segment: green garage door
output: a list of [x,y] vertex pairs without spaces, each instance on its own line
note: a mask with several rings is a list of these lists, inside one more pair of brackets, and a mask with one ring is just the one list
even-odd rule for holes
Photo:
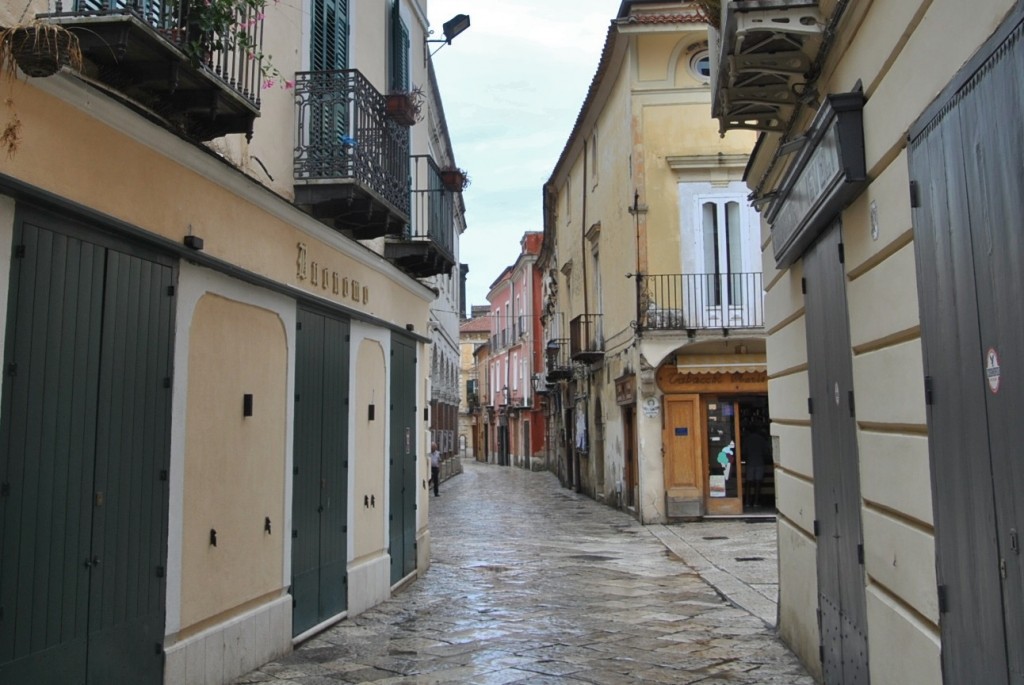
[[414,341],[404,336],[393,335],[391,343],[390,420],[391,431],[390,464],[390,513],[389,520],[391,567],[391,583],[396,583],[416,569],[416,450],[416,354]]
[[174,265],[125,245],[102,245],[85,232],[49,215],[19,211],[14,238],[4,368],[0,450],[0,683],[158,683],[162,681],[167,522]]
[[293,634],[298,635],[347,609],[347,549],[349,322],[299,308],[297,326],[294,434],[292,565]]

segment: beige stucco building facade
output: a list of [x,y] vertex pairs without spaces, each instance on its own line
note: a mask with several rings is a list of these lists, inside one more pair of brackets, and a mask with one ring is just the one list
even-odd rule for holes
[[[432,355],[448,368],[446,398],[454,393],[458,317],[432,321],[431,308],[439,296],[453,312],[458,299],[458,237],[465,226],[460,192],[442,187],[438,170],[455,165],[441,106],[425,57],[426,2],[333,2],[335,24],[325,28],[321,0],[266,4],[262,50],[277,71],[263,87],[215,69],[220,52],[189,58],[176,30],[147,24],[156,14],[86,12],[71,2],[43,21],[67,27],[81,39],[85,67],[36,78],[0,76],[0,128],[8,127],[0,169],[0,336],[7,368],[0,410],[0,598],[0,682],[224,683],[291,649],[294,642],[381,602],[428,567],[430,543],[427,489]],[[423,88],[419,117],[403,124],[385,112],[386,93]],[[110,65],[92,38],[111,39],[125,28],[118,65]],[[147,61],[157,59],[175,77],[141,78]],[[3,7],[0,25],[17,24],[22,7]],[[53,9],[42,1],[30,3],[27,17]],[[326,73],[350,79],[309,87]],[[331,160],[311,173],[310,159]],[[323,49],[325,31],[340,41]],[[388,151],[372,147],[380,138],[390,140]],[[373,185],[390,172],[392,187]]]
[[632,513],[646,523],[771,508],[771,486],[745,487],[745,477],[765,469],[744,467],[754,456],[747,435],[768,425],[758,219],[748,204],[741,176],[755,138],[745,131],[721,137],[705,115],[710,103],[707,35],[703,14],[694,2],[623,2],[611,25],[597,72],[573,131],[545,188],[545,242],[540,261],[544,269],[547,379],[555,384],[548,403],[553,437],[551,463],[565,483]]
[[997,132],[1014,127],[1021,98],[1021,4],[1010,0],[933,2],[725,2],[710,44],[716,59],[714,113],[724,131],[762,131],[744,180],[762,211],[769,388],[777,463],[781,635],[826,683],[1009,683],[1021,678],[1020,475],[1010,444],[1018,442],[1016,382],[1011,381],[1020,350],[1018,217],[1020,166],[1020,137]]

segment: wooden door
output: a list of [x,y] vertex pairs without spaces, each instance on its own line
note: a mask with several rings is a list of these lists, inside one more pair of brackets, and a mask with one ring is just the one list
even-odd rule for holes
[[0,451],[0,683],[158,683],[162,680],[166,561],[174,287],[174,263],[112,240],[108,242],[61,218],[21,209],[15,232],[5,356]]
[[701,452],[703,436],[698,395],[666,395],[664,399],[665,404],[663,433],[664,477],[668,515],[674,517],[689,515],[699,515],[702,511],[705,494]]
[[347,454],[349,341],[348,322],[300,308],[297,316],[295,402],[293,465],[292,593],[293,597],[293,635],[297,635],[343,612],[347,606],[347,520],[348,458]]
[[416,395],[416,353],[415,342],[408,337],[393,334],[391,354],[390,407],[391,436],[389,525],[392,584],[396,583],[416,569],[416,506],[417,484]]
[[853,392],[853,369],[840,224],[836,222],[804,255],[808,360],[816,522],[818,585],[824,679],[826,684],[858,685],[869,683],[866,595],[863,561],[859,460]]
[[1020,188],[1020,161],[1024,152],[1024,131],[1005,122],[1017,120],[1024,100],[1024,6],[1018,5],[1010,19],[960,75],[936,107],[912,128],[908,153],[911,178],[919,189],[919,201],[913,213],[931,465],[943,671],[946,683],[1024,683],[1024,560],[1022,556],[1024,465],[1019,453],[1024,434],[1020,413],[1024,399],[1024,345],[1020,339],[1024,312],[1020,218],[1024,205]]

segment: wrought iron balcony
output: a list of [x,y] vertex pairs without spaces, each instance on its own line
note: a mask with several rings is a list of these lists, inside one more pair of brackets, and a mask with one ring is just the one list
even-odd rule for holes
[[709,27],[710,74],[712,90],[712,116],[719,119],[721,133],[734,129],[765,131],[781,131],[785,129],[809,77],[813,63],[821,44],[823,25],[818,9],[818,0],[722,0],[718,25]]
[[604,345],[601,314],[587,314],[578,316],[570,321],[570,354],[573,360],[586,363],[591,363],[604,358]]
[[573,374],[572,363],[569,352],[569,340],[565,338],[550,339],[546,344],[545,349],[545,353],[547,368],[547,374],[546,379],[549,381],[554,381],[571,378]]
[[644,276],[641,300],[641,330],[686,331],[692,334],[699,330],[718,329],[723,330],[764,328],[764,295],[762,273],[736,273],[732,274],[677,274]]
[[[251,138],[254,119],[259,115],[262,59],[262,31],[251,31],[252,46],[244,46],[234,37],[201,31],[190,8],[195,0],[57,0],[54,13],[37,15],[39,19],[64,26],[78,37],[86,64],[85,73],[120,96],[124,104],[174,131],[202,141],[233,133],[243,133]],[[260,21],[254,8],[246,8],[238,14],[237,26],[256,25]]]
[[298,140],[294,158],[295,204],[316,218],[359,240],[402,234],[409,222],[409,131],[386,115],[386,99],[358,70],[332,70],[296,73],[295,93],[297,108]]
[[451,272],[455,265],[454,250],[454,218],[455,194],[444,188],[439,168],[429,156],[418,155],[413,157],[412,204],[411,222],[400,236],[389,240],[385,246],[385,257],[414,277],[422,278]]

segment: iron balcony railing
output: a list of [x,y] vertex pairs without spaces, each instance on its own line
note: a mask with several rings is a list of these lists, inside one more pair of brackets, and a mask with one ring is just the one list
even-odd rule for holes
[[[160,36],[188,57],[190,62],[219,80],[258,109],[262,79],[263,53],[262,15],[257,8],[247,3],[236,3],[233,26],[244,28],[226,33],[204,32],[199,25],[196,12],[192,9],[203,0],[71,0],[67,3],[57,0],[54,12],[40,16],[73,25],[68,19],[91,18],[90,24],[81,24],[95,35],[103,24],[103,18],[122,16],[131,17],[149,26]],[[84,29],[80,35],[86,40],[90,32]],[[70,10],[64,10],[65,4],[70,5]],[[168,81],[173,77],[168,69]],[[238,35],[244,31],[244,39]]]
[[386,98],[357,70],[329,70],[297,73],[295,87],[297,108],[298,140],[295,152],[294,171],[296,181],[352,181],[381,198],[405,217],[409,217],[410,205],[409,131],[386,115]]
[[453,258],[454,250],[454,193],[445,190],[442,183],[440,169],[430,156],[417,155],[413,157],[413,175],[412,188],[413,202],[411,223],[405,235],[406,239],[429,241],[446,255]]
[[573,360],[584,362],[596,361],[604,356],[604,345],[601,314],[584,314],[573,318],[570,322],[570,352]]
[[565,338],[555,338],[548,341],[545,347],[545,356],[547,367],[547,380],[552,381],[562,379],[567,379],[572,377],[572,360],[570,356],[570,351],[569,340]]
[[641,329],[646,330],[666,330],[747,329],[764,328],[764,300],[762,273],[734,273],[729,274],[676,274],[643,276],[641,298]]

